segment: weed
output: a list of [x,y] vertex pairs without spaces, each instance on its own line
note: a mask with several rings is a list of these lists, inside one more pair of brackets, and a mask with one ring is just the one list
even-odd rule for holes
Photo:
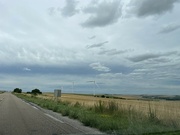
[[78,102],[77,101],[74,105],[74,107],[81,107],[81,104]]
[[101,113],[105,112],[106,108],[105,103],[100,100],[97,104],[94,104],[94,108],[95,112]]
[[118,111],[118,104],[116,102],[112,101],[108,102],[108,111],[111,113]]
[[148,119],[152,122],[159,123],[160,121],[158,118],[156,114],[156,110],[154,109],[153,111],[152,108],[150,104],[150,103],[149,101],[149,106]]

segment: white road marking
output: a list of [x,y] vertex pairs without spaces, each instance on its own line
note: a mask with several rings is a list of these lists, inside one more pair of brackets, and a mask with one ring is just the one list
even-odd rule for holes
[[34,109],[39,110],[37,107],[33,106],[32,106]]
[[25,102],[27,105],[31,105],[29,103]]
[[45,115],[55,120],[61,122],[59,123],[64,123],[64,122],[48,114],[44,113]]

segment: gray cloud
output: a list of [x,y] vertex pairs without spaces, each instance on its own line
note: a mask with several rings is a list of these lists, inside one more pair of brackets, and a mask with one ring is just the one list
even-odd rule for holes
[[173,55],[179,53],[176,51],[171,51],[173,52],[162,53],[156,54],[158,53],[154,54],[156,53],[150,53],[139,55],[132,57],[126,58],[129,60],[133,62],[139,62],[147,60],[152,59],[158,58],[164,56],[168,56]]
[[111,71],[111,69],[105,66],[98,62],[97,63],[93,63],[89,65],[92,69],[103,72],[107,72]]
[[110,2],[104,1],[100,3],[98,3],[96,2],[89,6],[85,8],[84,8],[83,12],[87,14],[90,14],[90,16],[83,24],[82,22],[82,26],[87,27],[101,27],[112,24],[117,22],[122,13],[121,14],[122,6],[120,5],[120,1],[116,0],[114,0]]
[[51,17],[52,16],[56,14],[56,8],[55,7],[52,7],[48,8],[48,13]]
[[109,42],[107,41],[103,42],[97,44],[87,45],[86,47],[87,49],[100,47],[105,46],[103,45]]
[[172,23],[174,24],[169,24],[163,27],[159,32],[159,33],[164,34],[166,34],[174,31],[180,28],[180,24],[176,24]]
[[97,37],[95,35],[91,37],[89,37],[89,39],[93,39]]
[[110,79],[114,78],[118,78],[122,77],[122,73],[102,73],[104,74],[99,74],[98,77],[107,78],[109,79],[112,78]]
[[134,8],[132,8],[131,12],[136,14],[139,17],[144,17],[154,15],[160,15],[172,10],[174,6],[175,3],[180,1],[178,0],[131,0],[130,5]]
[[74,15],[80,11],[77,9],[76,8],[78,2],[74,0],[66,0],[66,4],[61,10],[62,15],[66,17],[70,17]]
[[97,54],[101,55],[105,55],[103,54],[112,55],[116,55],[125,53],[129,51],[130,50],[120,50],[114,49],[106,50],[104,49]]

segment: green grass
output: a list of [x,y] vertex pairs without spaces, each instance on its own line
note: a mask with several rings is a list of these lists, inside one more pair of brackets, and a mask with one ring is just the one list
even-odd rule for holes
[[[127,110],[121,106],[119,106],[116,102],[112,102],[112,101],[107,103],[100,101],[92,107],[88,107],[84,106],[77,102],[73,105],[69,102],[55,101],[54,100],[38,98],[34,96],[29,97],[22,94],[17,94],[15,95],[26,100],[30,102],[32,102],[44,108],[58,112],[62,114],[64,116],[69,116],[70,118],[77,119],[83,123],[86,126],[94,127],[100,130],[108,133],[119,134],[135,134],[152,135],[156,133],[159,134],[164,134],[166,135],[165,131],[173,131],[178,130],[178,126],[173,126],[170,124],[165,124],[160,120],[156,117],[156,115],[155,111],[151,109],[150,104],[149,107],[149,111],[147,115],[145,115],[142,113],[136,111],[132,108],[130,106]],[[177,132],[168,132],[167,135],[175,134],[176,135]]]
[[0,91],[0,94],[4,93],[6,91]]

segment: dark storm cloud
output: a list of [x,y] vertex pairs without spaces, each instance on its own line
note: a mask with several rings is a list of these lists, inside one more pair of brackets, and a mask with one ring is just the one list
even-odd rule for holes
[[152,59],[158,58],[164,56],[168,56],[178,54],[178,52],[176,51],[171,51],[173,52],[161,53],[157,54],[153,53],[149,53],[135,56],[134,57],[126,58],[129,60],[133,62],[139,62],[147,60]]
[[97,3],[97,2],[83,9],[83,12],[86,14],[90,14],[90,17],[84,22],[82,24],[83,27],[104,27],[104,26],[116,23],[121,16],[122,12],[121,14],[122,7],[120,3],[120,1],[116,0],[114,0],[110,2],[106,1],[104,1],[100,3]]
[[67,17],[71,17],[72,16],[79,12],[78,8],[77,10],[76,7],[78,3],[77,1],[73,0],[66,0],[66,5],[62,8],[61,12],[63,16]]
[[96,48],[104,46],[104,44],[108,43],[108,41],[104,41],[106,42],[96,43],[98,44],[87,45],[86,47],[87,49]]
[[169,24],[165,26],[159,31],[159,33],[164,34],[166,34],[174,31],[179,29],[180,28],[180,24]]
[[132,9],[133,15],[134,13],[139,17],[144,17],[154,15],[160,15],[172,10],[174,6],[175,3],[180,1],[178,0],[131,0],[130,4],[133,8]]

